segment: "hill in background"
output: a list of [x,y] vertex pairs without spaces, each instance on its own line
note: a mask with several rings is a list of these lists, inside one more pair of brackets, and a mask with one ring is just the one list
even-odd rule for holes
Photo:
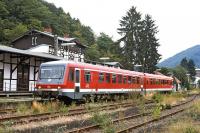
[[186,57],[188,59],[192,59],[194,62],[196,66],[196,67],[200,68],[200,45],[196,45],[183,51],[165,60],[157,65],[159,67],[167,67],[171,68],[175,67],[180,64],[181,60]]
[[56,35],[62,36],[66,35],[70,37],[75,37],[79,39],[82,44],[89,45],[94,44],[95,40],[94,35],[92,29],[88,26],[83,25],[79,20],[79,19],[74,18],[73,19],[69,13],[65,13],[62,8],[58,8],[53,4],[47,2],[43,0],[1,0],[0,3],[0,43],[2,44],[9,45],[9,42],[16,38],[25,32],[31,29],[34,29],[42,31],[46,28],[52,28],[53,34],[58,34]]

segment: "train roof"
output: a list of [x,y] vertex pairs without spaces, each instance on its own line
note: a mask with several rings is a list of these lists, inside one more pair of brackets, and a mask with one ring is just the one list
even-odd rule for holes
[[152,78],[166,79],[171,80],[174,78],[163,75],[158,75],[154,74],[144,73],[144,75],[149,77]]
[[43,63],[41,64],[44,65],[52,65],[57,64],[55,65],[60,64],[68,64],[75,67],[75,66],[80,67],[86,70],[90,70],[99,71],[112,73],[121,74],[131,75],[140,76],[144,76],[144,73],[138,72],[127,70],[122,69],[118,68],[111,67],[99,65],[95,65],[81,62],[68,61],[64,60],[59,60],[61,61],[54,61]]

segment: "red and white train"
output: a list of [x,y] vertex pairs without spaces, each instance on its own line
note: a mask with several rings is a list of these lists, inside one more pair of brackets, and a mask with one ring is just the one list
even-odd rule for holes
[[40,67],[38,80],[36,86],[37,89],[40,95],[57,96],[65,96],[71,99],[81,99],[88,96],[93,94],[97,95],[104,94],[108,94],[112,95],[119,94],[127,94],[134,91],[141,91],[145,92],[154,91],[172,91],[173,85],[173,79],[170,77],[145,73],[126,70],[110,67],[98,65],[94,65],[86,63],[77,62],[63,61],[53,61],[51,62],[43,63]]

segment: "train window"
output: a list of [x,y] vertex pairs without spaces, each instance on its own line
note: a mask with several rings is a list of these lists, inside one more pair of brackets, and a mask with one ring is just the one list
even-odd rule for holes
[[70,68],[69,71],[68,80],[70,81],[74,81],[74,69]]
[[123,76],[123,82],[125,85],[127,81],[127,77],[125,76]]
[[137,77],[137,84],[140,84],[140,77]]
[[76,74],[75,79],[75,83],[80,83],[80,70],[75,70],[75,76]]
[[131,76],[128,76],[128,83],[131,84]]
[[106,82],[109,83],[110,83],[110,73],[106,73]]
[[132,83],[135,84],[136,82],[136,77],[132,77]]
[[159,83],[159,80],[157,78],[156,80],[156,85],[160,84]]
[[122,83],[122,75],[118,75],[118,83]]
[[150,83],[152,86],[153,82],[153,79],[150,79]]
[[116,74],[112,74],[112,83],[116,83]]
[[85,82],[88,83],[91,81],[91,75],[90,71],[85,71],[84,76]]
[[104,73],[99,73],[99,81],[100,83],[104,81]]

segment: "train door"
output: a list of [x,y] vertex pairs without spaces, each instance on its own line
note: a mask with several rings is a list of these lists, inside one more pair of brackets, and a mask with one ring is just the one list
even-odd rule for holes
[[75,69],[75,92],[80,92],[80,78],[81,80],[80,75],[80,69],[76,68]]

